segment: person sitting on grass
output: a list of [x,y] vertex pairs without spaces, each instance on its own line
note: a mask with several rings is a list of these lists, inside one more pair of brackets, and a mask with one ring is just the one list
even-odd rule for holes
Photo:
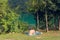
[[29,34],[30,36],[35,35],[35,31],[34,28],[32,28],[29,30]]
[[33,29],[35,28],[30,28],[28,32],[26,32],[24,33],[30,36],[33,36],[42,34],[42,32],[38,32],[40,31]]

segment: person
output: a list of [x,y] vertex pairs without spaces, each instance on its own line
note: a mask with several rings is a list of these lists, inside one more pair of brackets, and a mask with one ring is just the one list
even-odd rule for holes
[[33,29],[35,28],[29,28],[29,31],[24,34],[26,34],[30,36],[33,36],[42,34],[42,32],[38,32],[40,31]]
[[34,28],[32,28],[29,30],[29,34],[30,36],[35,35],[35,31]]

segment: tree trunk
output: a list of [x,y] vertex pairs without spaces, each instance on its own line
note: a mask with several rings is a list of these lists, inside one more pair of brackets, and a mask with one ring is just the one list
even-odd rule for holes
[[39,16],[37,12],[37,31],[39,28]]
[[53,27],[54,25],[54,30],[56,30],[56,15],[52,16],[54,17],[54,24]]
[[59,19],[59,25],[58,29],[60,30],[60,16]]
[[48,18],[47,13],[47,11],[45,11],[45,15],[46,23],[46,32],[48,32],[48,21],[47,16]]

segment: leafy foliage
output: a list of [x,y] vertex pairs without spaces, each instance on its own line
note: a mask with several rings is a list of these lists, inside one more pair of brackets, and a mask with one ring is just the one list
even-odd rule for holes
[[[57,25],[55,26],[56,27],[58,26],[58,21],[60,16],[59,16],[60,10],[58,4],[56,4],[55,2],[52,1],[52,0],[0,0],[0,33],[8,33],[8,32],[24,32],[25,30],[28,30],[28,26],[30,25],[27,23],[26,22],[22,22],[22,20],[20,20],[21,19],[21,14],[25,12],[27,14],[26,12],[31,13],[32,15],[34,15],[36,21],[37,20],[39,22],[39,28],[43,29],[43,28],[46,29],[46,18],[47,18],[47,22],[49,23],[47,24],[49,28],[54,28],[54,25]],[[37,17],[38,17],[38,20],[37,20]],[[38,25],[37,23],[36,25]],[[46,17],[46,16],[48,16]],[[46,13],[47,13],[47,14]],[[58,14],[57,13],[58,13]],[[38,14],[38,15],[37,15]],[[46,14],[46,15],[45,14]]]

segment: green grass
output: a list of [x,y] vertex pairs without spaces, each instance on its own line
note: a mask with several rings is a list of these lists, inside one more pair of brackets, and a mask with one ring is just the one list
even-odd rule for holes
[[52,31],[48,32],[47,33],[45,32],[44,31],[42,35],[34,36],[28,36],[24,34],[19,33],[15,33],[3,34],[0,35],[0,40],[60,40],[60,32],[58,31]]

